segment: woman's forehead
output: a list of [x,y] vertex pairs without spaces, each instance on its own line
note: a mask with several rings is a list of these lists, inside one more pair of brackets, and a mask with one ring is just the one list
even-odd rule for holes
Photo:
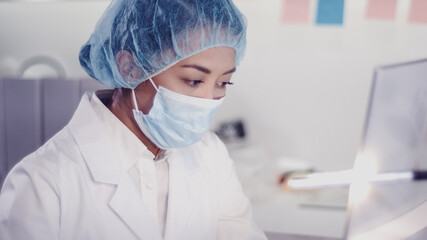
[[200,52],[180,61],[176,66],[191,65],[195,65],[193,64],[209,67],[209,66],[213,67],[218,66],[216,67],[235,68],[235,61],[236,53],[234,49],[229,47],[213,47],[215,48],[210,48]]

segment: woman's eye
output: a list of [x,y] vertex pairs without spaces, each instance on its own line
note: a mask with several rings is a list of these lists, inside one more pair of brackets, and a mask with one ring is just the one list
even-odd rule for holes
[[185,80],[186,83],[191,87],[197,87],[200,83],[204,83],[203,82],[202,80]]
[[228,85],[233,85],[234,83],[229,81],[227,82],[222,82],[218,83],[218,84],[220,88],[224,88]]

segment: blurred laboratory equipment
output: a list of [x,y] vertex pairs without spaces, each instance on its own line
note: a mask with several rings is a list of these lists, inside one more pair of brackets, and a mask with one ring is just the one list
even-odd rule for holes
[[405,181],[416,181],[427,180],[427,171],[422,171],[416,170],[412,171],[392,172],[387,172],[371,174],[364,174],[364,172],[360,172],[350,169],[351,170],[346,170],[334,172],[316,173],[312,173],[304,174],[293,176],[285,176],[287,179],[287,186],[292,189],[296,189],[300,190],[305,189],[313,189],[333,187],[350,187],[350,185],[359,181],[365,182],[370,184],[377,183],[386,182]]
[[50,56],[44,55],[36,55],[24,60],[21,64],[18,70],[19,77],[24,78],[33,79],[37,79],[50,77],[52,78],[54,77],[62,79],[66,78],[66,74],[65,69],[59,61],[54,58]]
[[225,142],[237,141],[245,139],[246,135],[245,125],[244,124],[243,120],[239,119],[238,120],[226,122],[221,123],[219,127],[215,132],[221,139]]

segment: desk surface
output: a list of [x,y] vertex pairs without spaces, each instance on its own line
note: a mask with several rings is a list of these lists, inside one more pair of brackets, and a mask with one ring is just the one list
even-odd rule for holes
[[266,234],[269,240],[340,240],[337,238],[317,237],[313,236],[309,236],[290,234],[280,233],[266,232]]
[[235,161],[235,167],[245,193],[250,199],[252,204],[253,214],[256,224],[263,230],[269,234],[270,239],[276,240],[283,239],[297,240],[326,239],[335,240],[343,237],[347,216],[346,209],[348,194],[348,189],[345,188],[327,189],[316,191],[304,191],[300,192],[292,191],[287,191],[277,184],[277,177],[281,171],[272,161],[259,161],[266,159],[265,154],[259,154],[256,148],[246,147],[229,152]]
[[[327,192],[323,193],[319,192],[299,195],[292,193],[276,192],[278,193],[268,194],[269,199],[256,199],[252,202],[254,217],[258,226],[266,232],[288,234],[285,239],[340,239],[344,234],[344,230],[346,223],[346,219],[347,215],[345,205],[335,204],[325,196],[330,195],[332,199],[336,194],[333,192]],[[294,238],[289,238],[294,234]]]

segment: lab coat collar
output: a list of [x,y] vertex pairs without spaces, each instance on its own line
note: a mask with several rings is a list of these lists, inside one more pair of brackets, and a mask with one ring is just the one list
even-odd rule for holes
[[85,93],[73,117],[68,126],[82,154],[95,181],[102,183],[118,185],[109,203],[110,207],[127,226],[134,232],[138,239],[151,240],[161,240],[160,231],[146,230],[147,229],[154,229],[158,228],[140,197],[126,169],[118,157],[113,144],[103,124],[90,104],[89,95]]
[[117,154],[114,150],[114,146],[109,136],[105,127],[91,106],[88,93],[84,94],[80,103],[68,126],[82,154],[95,181],[103,183],[118,184],[120,175],[121,163]]

